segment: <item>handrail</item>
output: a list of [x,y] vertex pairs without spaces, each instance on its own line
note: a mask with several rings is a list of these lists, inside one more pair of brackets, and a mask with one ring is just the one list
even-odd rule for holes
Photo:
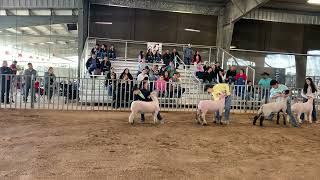
[[258,53],[269,54],[277,54],[288,55],[303,56],[312,56],[319,57],[320,55],[312,54],[303,54],[299,53],[283,52],[267,51],[255,50],[239,49],[230,49],[231,51],[246,52]]
[[187,71],[188,71],[189,74],[192,74],[193,78],[199,83],[201,83],[201,80],[200,82],[199,78],[196,77],[194,73],[190,72],[191,71],[186,69],[188,68],[185,68],[188,66],[183,62],[185,61],[182,61],[180,57],[176,55],[176,56],[180,61],[181,63],[184,67],[185,74],[187,74]]

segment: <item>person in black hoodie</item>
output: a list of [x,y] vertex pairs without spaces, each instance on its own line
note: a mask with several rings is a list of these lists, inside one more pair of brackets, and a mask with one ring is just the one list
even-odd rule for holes
[[111,62],[109,60],[107,56],[106,55],[101,63],[101,73],[102,71],[104,75],[105,73],[110,71],[111,66]]
[[[150,102],[153,100],[150,97],[150,91],[148,89],[148,84],[149,83],[145,82],[144,81],[142,89],[137,88],[139,87],[134,87],[133,91],[134,97],[134,101],[141,101]],[[144,123],[145,121],[145,117],[144,113],[141,113],[141,123]],[[160,114],[160,111],[157,115],[158,120],[160,121],[164,120],[163,119]]]
[[216,82],[215,80],[216,74],[213,70],[211,66],[204,74],[203,78],[203,82],[207,84],[212,84]]
[[171,62],[172,60],[175,64],[176,62],[176,68],[180,67],[179,66],[180,61],[181,57],[177,51],[176,52],[176,48],[174,48],[171,54]]
[[171,57],[169,53],[169,50],[166,50],[165,54],[163,56],[163,62],[167,67],[169,65],[171,61]]
[[92,47],[91,54],[93,54],[97,55],[99,51],[100,47],[99,43],[98,45],[97,43],[96,45],[93,49]]
[[237,72],[235,67],[233,66],[231,66],[227,72],[226,75],[226,83],[227,81],[230,85],[231,84],[235,83],[235,79]]

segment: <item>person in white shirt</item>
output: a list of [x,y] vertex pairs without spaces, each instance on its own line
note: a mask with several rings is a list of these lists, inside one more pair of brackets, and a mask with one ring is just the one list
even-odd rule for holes
[[[315,122],[317,121],[317,115],[315,105],[315,100],[317,96],[317,89],[311,78],[306,78],[304,87],[302,91],[301,90],[301,95],[303,98],[303,102],[307,102],[308,101],[308,97],[310,97],[314,98],[313,105],[312,117],[312,121]],[[304,114],[302,114],[300,118],[304,121]]]
[[142,82],[147,76],[148,78],[147,69],[143,69],[141,73],[140,73],[137,78],[137,82],[139,85],[141,81]]

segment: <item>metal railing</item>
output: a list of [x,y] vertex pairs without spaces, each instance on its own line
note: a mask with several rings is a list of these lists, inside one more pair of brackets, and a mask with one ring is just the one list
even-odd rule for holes
[[[104,76],[95,76],[92,78],[83,78],[55,77],[57,78],[49,77],[21,76],[6,75],[0,75],[0,89],[1,101],[0,108],[11,109],[39,109],[62,110],[114,110],[129,111],[131,102],[134,101],[133,87],[138,87],[143,88],[143,83],[146,90],[151,91],[155,90],[158,91],[160,107],[162,111],[195,111],[200,100],[211,99],[211,95],[203,91],[206,84],[198,83],[193,81],[181,82],[148,81],[138,82],[135,80],[106,80]],[[237,113],[255,113],[258,108],[264,103],[269,101],[269,89],[263,89],[257,86],[230,86],[232,101],[232,112]],[[293,97],[301,100],[300,93],[302,89],[292,89]]]

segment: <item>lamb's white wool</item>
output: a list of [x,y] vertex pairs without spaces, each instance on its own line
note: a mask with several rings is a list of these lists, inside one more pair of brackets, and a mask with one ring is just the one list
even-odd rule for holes
[[199,102],[197,111],[197,115],[196,119],[197,123],[202,123],[202,125],[206,125],[207,123],[205,119],[206,113],[209,112],[219,112],[220,116],[222,115],[225,105],[225,97],[223,93],[220,97],[220,99],[216,101],[210,100],[203,100]]
[[312,118],[313,104],[313,100],[315,100],[311,97],[309,97],[307,102],[303,103],[299,102],[301,103],[296,103],[291,106],[292,113],[293,111],[297,116],[297,118],[300,124],[302,122],[301,117],[300,119],[302,113],[306,114],[304,115],[308,114],[309,122],[312,123]]
[[157,91],[156,93],[155,91],[151,93],[150,96],[152,100],[151,102],[137,101],[132,102],[131,107],[131,113],[129,117],[129,123],[133,124],[134,122],[134,116],[138,113],[153,113],[154,115],[154,123],[156,123],[158,122],[157,115],[159,112],[160,111],[159,102],[157,98]]
[[264,117],[268,117],[271,113],[277,113],[281,111],[281,110],[285,113],[287,109],[287,98],[283,98],[280,102],[273,102],[265,104],[262,105],[258,111],[259,116],[261,113]]

